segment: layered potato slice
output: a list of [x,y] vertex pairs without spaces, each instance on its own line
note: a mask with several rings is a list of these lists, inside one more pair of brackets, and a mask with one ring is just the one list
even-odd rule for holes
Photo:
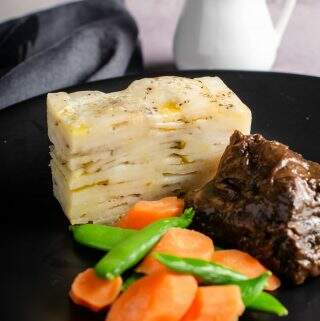
[[111,224],[127,211],[130,206],[140,199],[155,199],[163,196],[184,193],[191,189],[200,187],[214,175],[218,163],[232,133],[237,129],[246,134],[250,132],[251,120],[251,112],[229,88],[218,77],[206,77],[194,79],[167,76],[163,77],[142,79],[134,82],[125,90],[108,94],[97,92],[57,93],[48,95],[48,134],[53,145],[50,150],[54,193],[72,224],[91,222],[103,222]]

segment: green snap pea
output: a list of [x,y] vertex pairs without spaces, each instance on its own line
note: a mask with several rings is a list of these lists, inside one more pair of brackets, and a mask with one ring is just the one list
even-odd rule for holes
[[96,264],[95,268],[97,275],[103,278],[112,279],[120,275],[125,271],[131,268],[139,262],[152,248],[168,230],[174,227],[186,228],[191,224],[194,214],[194,210],[191,208],[185,210],[181,216],[168,218],[157,221],[147,226],[146,227],[125,239],[116,245]]
[[275,297],[270,294],[265,292],[261,292],[255,300],[248,305],[249,310],[250,309],[272,313],[274,313],[279,316],[284,316],[288,315],[288,311]]
[[69,228],[73,235],[73,238],[79,243],[85,246],[105,251],[109,251],[117,244],[132,235],[138,231],[116,227],[108,226],[100,224],[84,224],[82,225],[74,225]]
[[255,300],[258,295],[262,292],[268,278],[272,274],[269,272],[265,273],[256,278],[250,279],[243,275],[217,264],[202,260],[187,258],[180,259],[179,257],[158,253],[154,255],[161,263],[174,270],[195,275],[201,278],[204,283],[209,284],[237,284],[240,288],[243,301],[246,306]]
[[215,263],[202,260],[189,258],[182,258],[161,253],[155,253],[154,257],[161,263],[174,271],[191,274],[195,276],[200,277],[203,282],[207,284],[234,284],[239,285],[244,303],[248,308],[276,314],[282,316],[289,314],[287,310],[276,298],[269,294],[262,291],[266,282],[270,272],[263,274],[259,277],[254,279],[250,279],[243,275],[230,269],[224,267]]
[[248,307],[251,303],[255,301],[258,296],[263,292],[264,287],[266,284],[270,275],[271,275],[271,272],[267,272],[262,274],[258,277],[250,279],[244,281],[240,281],[232,282],[232,284],[236,284],[240,287],[242,299],[245,306]]
[[154,256],[159,262],[176,271],[190,274],[195,275],[201,278],[204,283],[212,284],[226,284],[231,283],[237,281],[244,281],[249,279],[242,274],[239,273],[215,263],[203,260],[190,258],[182,258],[174,256],[161,253],[155,253]]

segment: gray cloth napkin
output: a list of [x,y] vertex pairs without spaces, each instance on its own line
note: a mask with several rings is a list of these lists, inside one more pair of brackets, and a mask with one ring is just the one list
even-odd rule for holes
[[123,0],[84,0],[56,7],[0,24],[0,109],[34,96],[88,81],[98,80],[122,75],[128,70],[137,71],[142,68],[142,60],[137,40],[138,32],[135,22],[124,7]]

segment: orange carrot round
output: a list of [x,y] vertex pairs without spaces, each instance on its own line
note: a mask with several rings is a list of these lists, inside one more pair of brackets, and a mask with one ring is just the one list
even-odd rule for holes
[[235,285],[224,285],[222,286],[211,286],[199,287],[194,300],[188,311],[184,316],[181,321],[236,321],[240,315],[244,312],[245,308],[241,298],[241,292],[239,287]]
[[[226,250],[216,251],[213,256],[213,262],[220,264],[233,270],[240,273],[244,274],[250,278],[254,278],[259,276],[268,270],[256,259],[247,253],[234,249]],[[266,286],[266,290],[272,291],[280,287],[281,281],[275,275],[271,275],[268,280]]]
[[122,280],[120,276],[112,280],[109,280],[98,278],[93,268],[89,268],[83,272],[79,273],[74,280],[71,287],[70,293],[70,297],[74,303],[86,307],[95,312],[101,311],[113,302],[116,298],[120,292],[122,284]]
[[106,321],[179,321],[186,312],[193,301],[197,288],[197,283],[194,277],[187,275],[182,275],[164,272],[160,272],[142,278],[128,288],[113,304],[107,316]]
[[169,254],[181,257],[196,258],[206,260],[211,260],[214,253],[214,246],[212,240],[205,235],[196,231],[192,230],[177,228],[173,228],[164,235],[153,249],[136,269],[139,272],[149,274],[157,272],[161,270],[169,270],[152,256],[157,252]]
[[155,201],[140,201],[135,204],[132,209],[130,209],[128,213],[120,219],[120,221],[116,224],[118,227],[134,229],[141,229],[150,224],[156,221],[161,219],[180,215],[182,213],[184,206],[184,201],[175,197],[168,197]]

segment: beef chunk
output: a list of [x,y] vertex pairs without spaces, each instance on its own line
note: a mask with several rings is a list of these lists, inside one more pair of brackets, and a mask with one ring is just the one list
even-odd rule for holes
[[275,273],[287,277],[297,284],[303,283],[307,277],[314,277],[320,275],[320,165],[306,160],[299,154],[292,151],[286,146],[275,141],[268,141],[258,134],[244,136],[239,132],[235,132],[230,139],[230,144],[226,149],[223,155],[215,178],[200,190],[195,192],[187,197],[188,203],[196,208],[197,214],[195,220],[194,227],[209,235],[216,240],[226,245],[246,251],[256,257]]

